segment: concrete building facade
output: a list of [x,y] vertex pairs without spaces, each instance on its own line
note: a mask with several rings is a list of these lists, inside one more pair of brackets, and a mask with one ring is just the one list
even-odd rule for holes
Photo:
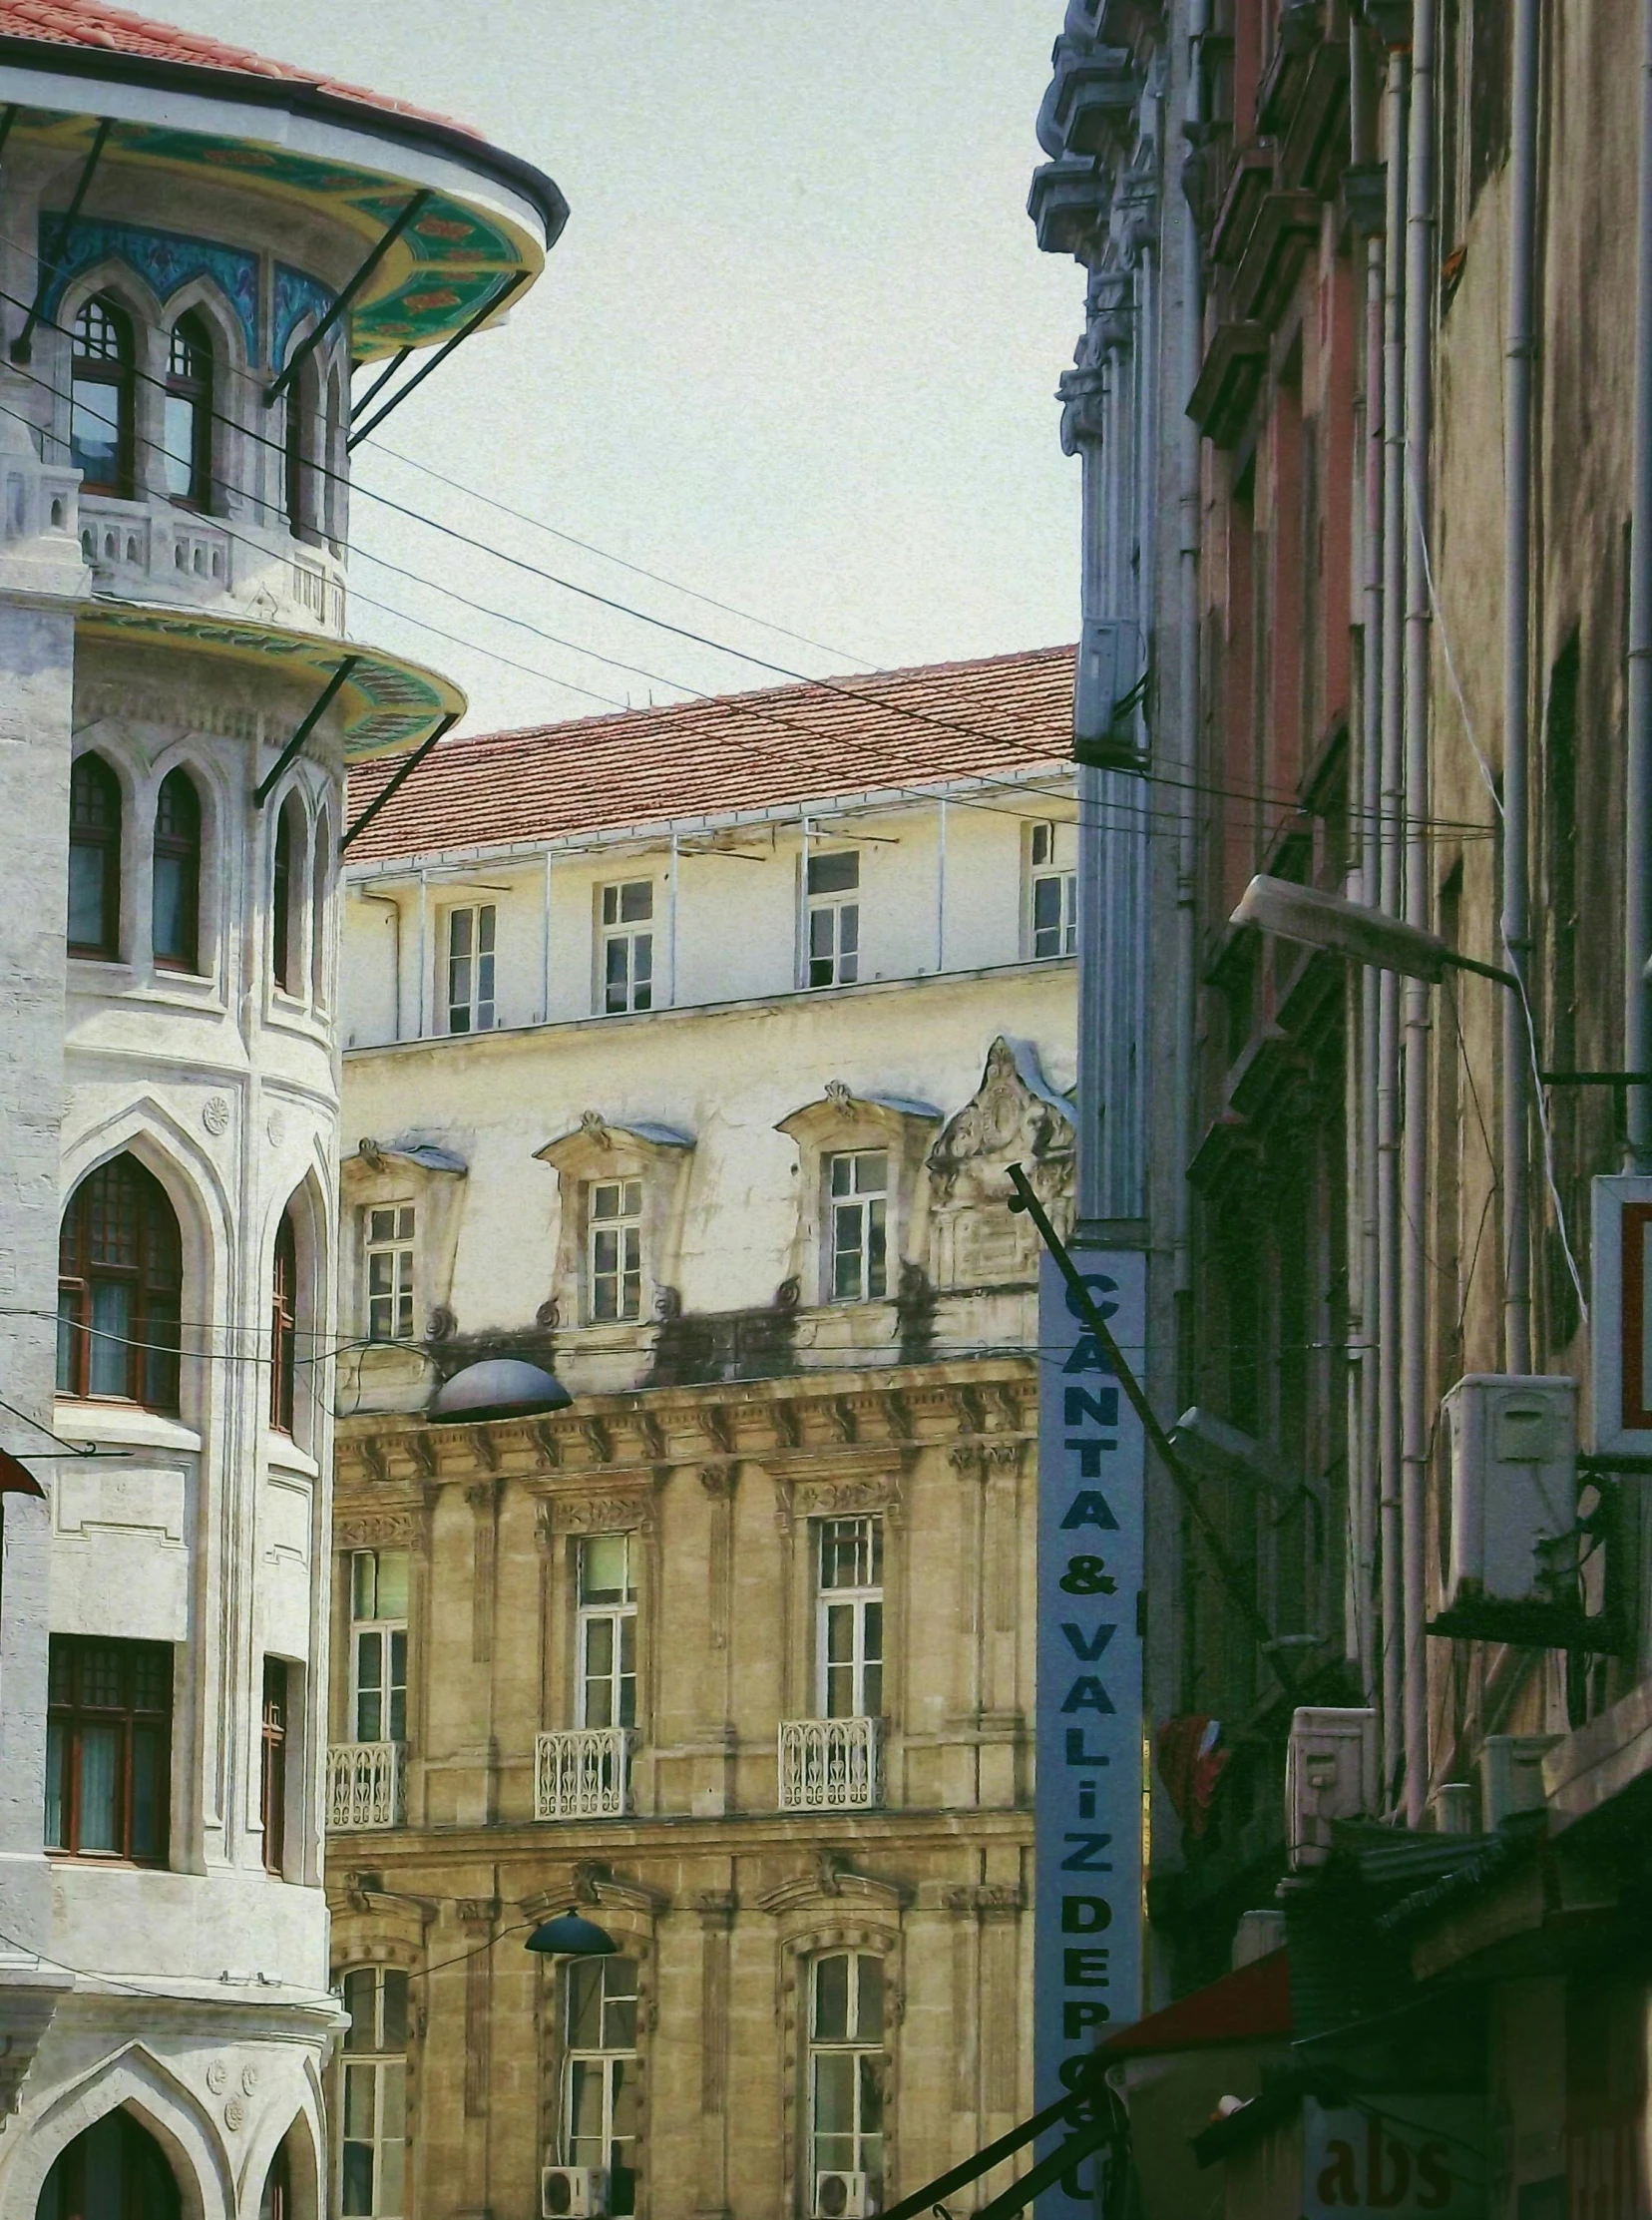
[[0,869],[6,1041],[0,1222],[0,1381],[6,1446],[39,1476],[44,1495],[6,1497],[0,1659],[0,2212],[20,2220],[88,2214],[317,2215],[331,2199],[322,2077],[345,2018],[331,1993],[321,1869],[338,1108],[336,874],[347,760],[406,747],[463,700],[444,679],[344,638],[348,395],[353,364],[452,336],[507,278],[536,275],[564,213],[551,184],[456,127],[122,14],[78,6],[0,10]]
[[[1007,1209],[1006,1165],[1023,1160],[1062,1223],[1073,1211],[1074,801],[1067,749],[1070,650],[629,713],[441,748],[366,835],[348,873],[345,1124],[359,1139],[342,1167],[340,1363],[328,1864],[335,1971],[393,1998],[394,2035],[357,2073],[395,2081],[405,2214],[589,2208],[660,2219],[874,2211],[1003,2132],[1030,2109],[1030,1738],[1037,1324],[1034,1239]],[[432,1401],[459,1372],[499,1357],[552,1366],[575,1402],[550,1417],[446,1423]],[[616,1938],[616,1958],[558,1965],[523,1950],[530,1926],[574,1903]]]

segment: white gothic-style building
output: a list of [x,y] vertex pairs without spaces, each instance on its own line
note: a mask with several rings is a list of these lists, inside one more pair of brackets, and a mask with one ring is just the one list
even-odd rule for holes
[[[459,126],[84,0],[0,3],[0,1441],[44,1489],[6,1494],[0,1608],[0,2219],[308,2220],[339,2198],[325,2132],[328,2059],[366,2038],[337,1999],[321,1874],[338,1105],[336,883],[347,763],[412,747],[464,706],[449,682],[344,633],[351,369],[452,340],[535,277],[566,214],[551,182]],[[355,2184],[348,2209],[397,2211],[390,2184]]]

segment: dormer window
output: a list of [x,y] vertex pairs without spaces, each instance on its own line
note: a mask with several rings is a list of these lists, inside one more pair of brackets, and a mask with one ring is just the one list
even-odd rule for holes
[[175,504],[204,510],[210,506],[211,467],[212,353],[208,331],[199,315],[182,315],[171,333],[163,423],[164,488]]
[[853,983],[858,980],[859,936],[859,852],[853,849],[810,855],[807,864],[807,931],[805,984],[812,989]]
[[1076,950],[1076,895],[1075,826],[1043,820],[1031,826],[1029,841],[1029,913],[1030,953],[1035,961],[1074,954]]
[[887,1223],[889,1158],[886,1149],[844,1152],[828,1157],[832,1301],[853,1302],[880,1299],[887,1294]]
[[601,891],[601,1009],[605,1015],[646,1011],[652,1007],[652,929],[654,885],[650,879],[607,885]]
[[130,318],[113,302],[100,295],[86,302],[76,319],[71,377],[70,460],[82,473],[82,492],[127,498],[133,495],[133,447],[134,341]]
[[641,1304],[642,1183],[640,1179],[591,1182],[588,1186],[588,1280],[593,1323],[632,1322],[639,1317]]

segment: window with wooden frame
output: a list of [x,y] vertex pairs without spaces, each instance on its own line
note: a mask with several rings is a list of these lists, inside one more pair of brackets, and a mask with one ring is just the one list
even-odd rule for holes
[[831,1301],[840,1303],[883,1299],[888,1291],[887,1259],[889,1184],[889,1151],[878,1149],[835,1153],[826,1159]]
[[850,849],[809,855],[806,870],[806,943],[803,982],[809,989],[855,983],[858,979],[859,945],[859,850]]
[[588,1305],[591,1323],[634,1322],[641,1314],[642,1182],[638,1179],[593,1181],[587,1185]]
[[636,1717],[637,1538],[629,1533],[582,1537],[578,1549],[577,1655],[577,1727],[633,1727]]
[[206,511],[211,505],[213,362],[210,333],[201,316],[189,312],[179,318],[170,335],[168,372],[163,407],[163,468],[166,493],[176,505]]
[[180,767],[168,774],[160,789],[155,824],[152,893],[152,953],[157,967],[192,974],[199,972],[202,814],[199,792],[191,775]]
[[177,1217],[161,1183],[134,1157],[123,1154],[98,1167],[83,1180],[70,1199],[61,1226],[57,1390],[67,1396],[126,1400],[165,1413],[179,1410],[182,1250]]
[[410,1554],[407,1551],[357,1551],[351,1556],[351,1614],[350,1637],[351,1716],[353,1739],[361,1743],[404,1742],[407,1731],[408,1633]]
[[651,879],[607,885],[600,890],[602,976],[600,1008],[603,1014],[623,1014],[652,1008],[653,956],[651,921],[653,917],[654,888]]
[[296,796],[289,795],[277,815],[273,840],[270,919],[270,967],[274,985],[290,994],[298,991],[297,945],[299,908],[293,900],[302,851],[302,815]]
[[271,1279],[270,1372],[269,1423],[274,1430],[289,1436],[293,1435],[296,1394],[297,1254],[296,1237],[291,1212],[286,1210],[278,1221],[273,1248]]
[[70,956],[109,961],[119,960],[122,865],[123,799],[119,780],[109,764],[95,753],[84,753],[76,758],[71,775],[67,942]]
[[71,464],[82,472],[82,493],[131,499],[134,492],[134,336],[131,318],[111,298],[96,295],[82,306],[74,326],[71,378],[70,436]]
[[313,355],[302,364],[286,391],[283,457],[283,498],[288,527],[294,537],[314,539],[314,450],[316,441],[317,387]]
[[1075,953],[1077,944],[1075,826],[1043,820],[1030,827],[1028,846],[1029,949],[1033,960],[1046,960]]
[[343,2001],[350,2020],[342,2044],[342,2098],[339,2145],[339,2210],[346,2220],[402,2220],[406,2212],[407,2075],[409,1976],[402,1969],[378,1965],[347,1970],[342,1979]]
[[[809,2130],[814,2192],[823,2174],[863,2175],[875,2210],[883,2189],[885,1981],[883,1960],[868,1951],[822,1955],[810,1967],[808,2089]],[[831,2210],[818,2196],[810,2210]]]
[[50,1638],[45,1820],[45,1848],[59,1855],[165,1866],[168,1856],[174,1654],[168,1644],[54,1634]]
[[495,1026],[495,956],[497,905],[488,903],[456,907],[446,912],[445,1000],[446,1030],[451,1034],[487,1031]]
[[639,2120],[637,2052],[637,1962],[617,1955],[568,1964],[566,2037],[561,2146],[563,2164],[609,2170],[609,2213],[619,2216],[635,2213]]
[[883,1520],[875,1516],[820,1521],[817,1605],[818,1699],[822,1717],[876,1717],[882,1712],[884,1650]]
[[284,1872],[288,1723],[289,1666],[283,1658],[264,1658],[260,1732],[260,1789],[259,1812],[263,1833],[262,1858],[265,1870],[278,1877]]
[[364,1266],[367,1338],[374,1343],[412,1339],[414,1330],[416,1243],[416,1209],[411,1202],[395,1202],[368,1208],[365,1213]]

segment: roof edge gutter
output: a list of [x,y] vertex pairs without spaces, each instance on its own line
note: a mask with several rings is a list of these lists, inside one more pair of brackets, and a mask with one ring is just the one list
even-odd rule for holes
[[91,81],[116,81],[279,111],[314,121],[345,126],[372,138],[405,143],[439,154],[488,175],[528,200],[545,222],[547,251],[555,244],[568,221],[569,207],[556,183],[536,167],[460,126],[328,92],[317,84],[226,68],[0,35],[0,65],[12,64]]

